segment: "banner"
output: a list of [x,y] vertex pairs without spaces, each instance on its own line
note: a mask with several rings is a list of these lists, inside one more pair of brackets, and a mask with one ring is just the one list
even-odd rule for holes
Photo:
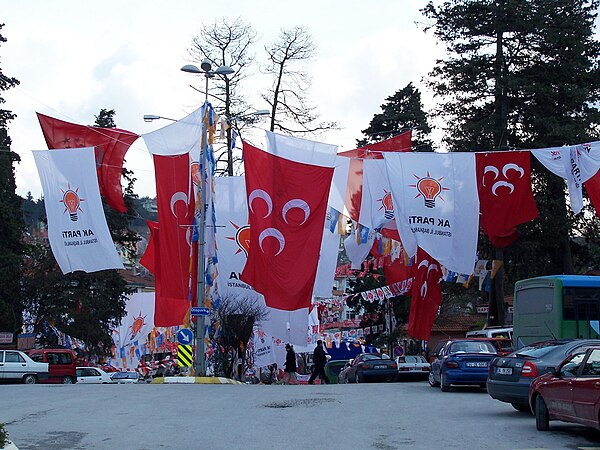
[[39,174],[44,195],[44,201],[48,222],[48,236],[53,254],[63,273],[78,271],[92,272],[109,269],[123,269],[123,265],[110,235],[100,197],[93,147],[66,150],[42,150],[33,152]]
[[475,162],[475,155],[471,153],[384,153],[386,167],[394,203],[394,212],[402,243],[409,256],[416,255],[417,245],[450,270],[465,273],[472,273],[476,259],[479,217],[479,203],[477,189]]
[[493,244],[497,247],[504,247],[512,244],[517,237],[516,226],[539,217],[531,186],[530,163],[530,152],[509,152],[482,153],[476,154],[477,177],[480,206],[480,226],[485,230]]
[[138,139],[138,135],[129,131],[115,128],[90,127],[67,122],[37,113],[44,137],[49,149],[56,149],[94,147],[95,151],[95,160],[100,192],[110,207],[122,213],[127,211],[123,198],[121,180],[124,159],[125,155],[132,143]]
[[159,257],[156,264],[160,275],[160,291],[157,292],[155,321],[157,326],[174,326],[183,324],[184,318],[190,306],[191,264],[191,241],[194,206],[191,183],[192,183],[189,155],[187,153],[179,156],[154,156],[155,174],[156,180],[159,236],[157,247],[155,242],[155,251]]
[[419,247],[417,254],[415,269],[415,277],[412,288],[412,295],[409,318],[408,329],[408,334],[413,337],[420,340],[429,340],[432,327],[440,305],[442,300],[440,280],[441,282],[442,271],[439,263]]

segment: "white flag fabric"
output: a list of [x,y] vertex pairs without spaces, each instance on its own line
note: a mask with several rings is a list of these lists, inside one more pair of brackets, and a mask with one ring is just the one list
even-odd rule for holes
[[253,338],[254,362],[254,367],[259,368],[266,367],[276,362],[275,345],[273,341],[273,337],[265,333],[262,329],[255,327],[253,333],[252,340]]
[[142,135],[148,149],[151,154],[155,155],[170,156],[184,154],[189,152],[193,155],[199,154],[201,140],[202,126],[201,128],[204,107],[201,107],[182,119],[181,119],[152,132]]
[[[125,307],[126,313],[118,327],[113,332],[113,340],[115,344],[117,357],[114,359],[113,363],[116,367],[134,369],[138,366],[141,354],[140,349],[146,347],[148,336],[154,328],[154,316],[155,300],[153,291],[148,293],[135,293],[128,296]],[[134,349],[138,349],[137,355]]]
[[387,227],[394,218],[394,210],[391,189],[389,185],[386,172],[385,161],[381,159],[365,159],[363,162],[363,181],[362,198],[359,219],[359,223],[369,228],[376,230]]
[[317,270],[313,292],[313,296],[330,298],[332,294],[340,242],[340,236],[337,231],[337,226],[335,223],[338,217],[332,217],[332,213],[337,215],[337,211],[334,212],[329,209],[325,223],[322,239]]
[[396,222],[402,242],[409,256],[416,255],[417,245],[450,270],[462,273],[472,273],[476,259],[476,252],[478,235],[479,207],[474,153],[384,153],[388,178],[392,192]]
[[46,213],[48,220],[48,236],[53,254],[63,273],[67,273],[79,270],[92,272],[109,269],[123,269],[123,265],[110,234],[101,201],[97,176],[96,161],[93,147],[33,151],[44,195]]
[[570,205],[575,214],[581,212],[583,205],[582,187],[584,183],[596,174],[600,168],[600,141],[596,141],[591,143],[569,146],[530,150],[533,154],[545,167],[556,175],[565,179],[568,189],[570,201]]
[[[355,270],[359,270],[363,261],[366,259],[373,245],[377,233],[373,230],[370,230],[366,228],[362,228],[363,236],[359,239],[357,239],[357,234],[361,234],[358,228],[352,231],[344,241],[344,245],[346,253],[351,262],[351,268]],[[367,232],[366,236],[363,235]]]

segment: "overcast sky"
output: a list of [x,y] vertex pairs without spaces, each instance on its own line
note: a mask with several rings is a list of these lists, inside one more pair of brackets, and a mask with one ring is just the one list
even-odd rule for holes
[[[303,26],[310,32],[317,47],[316,57],[306,65],[313,79],[309,97],[323,120],[337,121],[343,129],[322,135],[317,140],[339,145],[340,151],[351,149],[387,97],[411,82],[421,89],[426,108],[431,106],[431,99],[421,82],[444,49],[415,24],[424,20],[419,11],[427,2],[423,0],[379,0],[375,2],[352,0],[306,0],[302,2],[278,2],[267,0],[212,2],[196,0],[87,2],[64,0],[22,0],[5,2],[2,9],[3,35],[8,41],[0,47],[0,66],[5,74],[17,78],[22,84],[4,93],[5,107],[18,115],[9,128],[13,151],[20,153],[22,161],[17,166],[17,192],[23,196],[30,190],[36,199],[42,193],[31,150],[47,148],[34,112],[89,126],[102,108],[115,109],[117,127],[143,134],[166,124],[143,122],[143,114],[155,114],[179,119],[200,105],[204,97],[188,85],[202,87],[203,79],[180,71],[183,65],[191,62],[188,53],[193,37],[198,35],[202,25],[214,23],[224,17],[234,20],[238,17],[255,29],[258,35],[253,51],[258,62],[264,62],[264,45],[275,40],[281,28]],[[128,152],[125,165],[137,176],[135,191],[140,195],[155,195],[152,162],[139,139]],[[244,92],[255,109],[268,108],[257,93],[268,87],[257,73],[245,81]]]

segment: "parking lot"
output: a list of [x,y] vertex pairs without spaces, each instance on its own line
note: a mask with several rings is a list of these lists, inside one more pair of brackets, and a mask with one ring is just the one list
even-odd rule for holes
[[600,433],[579,426],[552,422],[550,432],[537,432],[533,417],[516,411],[509,405],[493,400],[483,389],[467,387],[444,393],[424,382],[398,382],[338,385],[290,386],[278,385],[170,385],[166,384],[100,385],[1,385],[0,422],[5,422],[10,436],[20,449],[124,449],[189,448],[193,449],[348,448],[395,449],[399,448],[522,449],[568,449],[600,447]]

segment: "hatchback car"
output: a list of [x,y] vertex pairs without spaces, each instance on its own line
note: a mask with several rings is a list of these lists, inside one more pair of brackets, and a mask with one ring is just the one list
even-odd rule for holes
[[346,382],[362,383],[371,380],[380,380],[391,381],[396,378],[398,371],[396,362],[391,359],[386,355],[371,353],[364,353],[355,357],[350,366],[344,370]]
[[428,379],[429,383],[432,387],[440,386],[441,390],[444,392],[448,391],[453,384],[486,386],[489,362],[497,356],[497,349],[493,344],[486,340],[478,339],[459,339],[448,341],[441,350],[432,364]]
[[49,368],[47,363],[35,362],[26,354],[17,350],[0,350],[0,381],[20,381],[26,384],[36,384],[40,379],[44,379],[48,377]]
[[600,346],[589,348],[586,352],[575,353],[562,362],[556,369],[537,378],[532,382],[529,395],[530,405],[535,414],[537,429],[542,431],[549,430],[549,420],[558,420],[580,424],[600,430],[599,416],[600,412]]
[[421,355],[408,355],[395,358],[398,368],[398,380],[413,379],[421,379],[426,380],[428,378],[431,367],[430,363]]
[[108,374],[99,368],[93,367],[77,367],[76,371],[77,381],[78,383],[91,384],[108,384],[113,382],[109,374]]
[[138,383],[141,379],[137,372],[124,371],[120,372],[114,372],[110,374],[111,379],[113,383],[124,384],[134,383]]
[[525,347],[509,355],[496,358],[491,362],[487,382],[487,389],[490,396],[495,399],[509,403],[518,411],[531,412],[529,404],[529,392],[532,381],[540,375],[554,368],[569,355],[582,352],[594,345],[600,345],[600,340],[563,339],[538,342]]

